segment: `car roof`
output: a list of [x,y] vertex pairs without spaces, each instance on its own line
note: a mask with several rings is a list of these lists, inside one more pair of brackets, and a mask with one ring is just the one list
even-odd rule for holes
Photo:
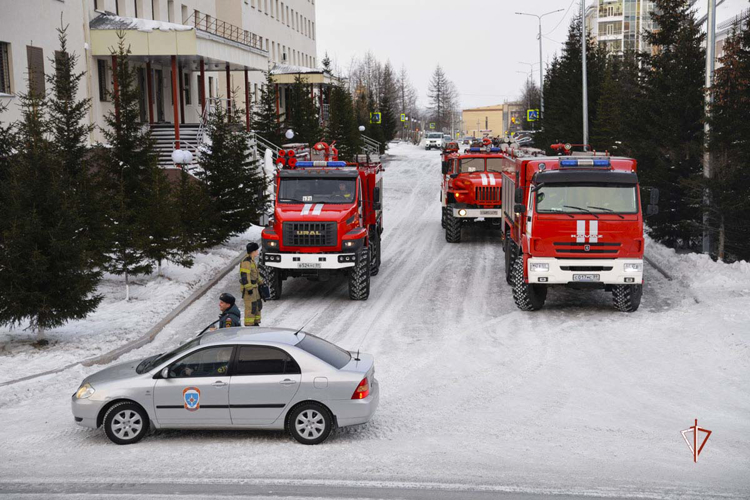
[[[292,329],[278,328],[244,327],[235,327],[233,328],[223,328],[204,334],[201,339],[200,345],[222,344],[227,343],[262,342],[268,342],[284,344],[294,346],[304,339],[306,333]],[[297,336],[294,332],[298,332]]]

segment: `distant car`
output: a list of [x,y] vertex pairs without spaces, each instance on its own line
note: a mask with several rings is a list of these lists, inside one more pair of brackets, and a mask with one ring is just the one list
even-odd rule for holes
[[433,149],[433,148],[437,149],[441,149],[443,144],[443,134],[438,132],[428,132],[425,137],[425,150]]
[[317,444],[323,442],[334,428],[367,423],[374,413],[379,403],[379,385],[374,376],[374,356],[367,354],[354,354],[311,334],[291,330],[254,327],[221,329],[194,338],[170,352],[104,369],[86,378],[72,397],[72,411],[77,424],[91,428],[103,426],[108,439],[118,444],[131,444],[141,440],[150,428],[178,428],[267,429],[286,430],[301,444]]

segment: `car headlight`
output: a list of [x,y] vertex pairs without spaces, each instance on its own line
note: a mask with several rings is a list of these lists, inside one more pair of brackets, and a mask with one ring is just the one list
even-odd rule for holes
[[458,212],[459,216],[465,216],[467,213],[468,212],[464,209],[459,209]]
[[267,246],[273,248],[277,247],[278,246],[278,242],[273,240],[269,240],[267,243]]
[[640,263],[625,263],[624,266],[624,272],[641,272],[642,270],[642,264]]
[[530,266],[530,270],[533,272],[548,272],[549,270],[549,264],[547,263],[531,263]]
[[75,395],[77,399],[84,399],[88,398],[94,394],[95,390],[89,383],[81,385]]
[[345,241],[344,243],[344,247],[351,248],[349,247],[354,247],[356,242],[352,240],[348,241]]

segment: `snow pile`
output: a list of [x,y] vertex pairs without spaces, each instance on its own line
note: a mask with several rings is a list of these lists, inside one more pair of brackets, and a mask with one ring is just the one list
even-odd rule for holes
[[111,30],[135,30],[148,33],[155,31],[190,31],[195,27],[169,22],[137,18],[123,17],[108,13],[102,14],[95,18],[90,23],[90,29]]
[[104,353],[144,334],[164,317],[194,290],[211,279],[221,269],[234,259],[249,241],[259,240],[261,228],[253,225],[246,233],[233,238],[225,244],[195,255],[193,267],[188,269],[168,263],[163,264],[161,277],[155,275],[131,277],[131,301],[125,301],[124,277],[106,274],[97,291],[104,299],[98,308],[84,320],[72,321],[60,327],[47,331],[44,336],[51,344],[45,347],[34,347],[35,336],[22,325],[14,329],[6,327],[0,328],[0,382],[54,369]]

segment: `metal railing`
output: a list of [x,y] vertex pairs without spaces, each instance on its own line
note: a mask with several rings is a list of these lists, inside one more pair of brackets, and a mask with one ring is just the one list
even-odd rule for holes
[[599,18],[614,17],[618,17],[623,15],[623,11],[622,8],[616,9],[609,9],[605,7],[606,8],[600,8],[599,11],[598,16]]
[[364,149],[368,155],[373,153],[380,154],[381,148],[381,143],[367,136],[363,135],[361,136],[364,143]]
[[599,37],[612,36],[618,36],[622,35],[623,31],[621,28],[620,29],[616,29],[612,30],[609,31],[605,29],[601,29],[597,32]]
[[258,35],[242,28],[207,14],[194,10],[192,15],[183,21],[183,24],[194,27],[198,30],[221,37],[222,38],[242,44],[255,49],[265,51]]

